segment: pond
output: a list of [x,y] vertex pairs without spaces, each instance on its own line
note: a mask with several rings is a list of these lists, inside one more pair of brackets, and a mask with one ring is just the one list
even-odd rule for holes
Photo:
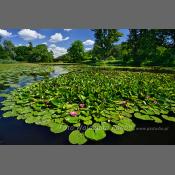
[[[70,144],[68,138],[71,131],[68,130],[65,132],[57,134],[51,132],[49,128],[44,126],[40,126],[33,124],[27,124],[22,120],[18,120],[12,117],[8,118],[2,118],[3,111],[0,111],[0,144],[11,145],[58,145],[56,144],[65,145]],[[97,144],[106,145],[104,144],[113,145],[133,145],[138,144],[142,145],[149,144],[175,144],[175,123],[167,121],[165,121],[162,123],[155,123],[151,121],[137,120],[139,119],[135,118],[133,120],[137,127],[136,127],[134,132],[128,132],[123,135],[116,135],[108,131],[106,138],[97,142],[89,141],[85,144]],[[6,69],[7,74],[1,74],[1,78],[3,76],[4,81],[0,80],[1,82],[1,93],[9,93],[17,87],[22,87],[32,83],[53,77],[57,77],[61,75],[70,72],[65,67],[59,66],[50,66],[54,70],[46,72],[36,71],[32,70],[31,72],[28,70],[24,71],[22,67],[16,68],[16,72],[13,74]],[[5,99],[2,97],[0,97],[1,102]],[[0,102],[0,108],[3,106]]]

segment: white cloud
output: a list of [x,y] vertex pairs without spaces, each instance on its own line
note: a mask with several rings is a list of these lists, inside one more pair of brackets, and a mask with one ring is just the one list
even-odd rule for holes
[[69,37],[63,38],[62,34],[60,33],[55,33],[55,34],[51,36],[49,41],[53,43],[55,43],[67,40],[69,39]]
[[21,46],[23,45],[21,44],[15,44],[16,47]]
[[72,30],[73,29],[65,29],[63,30],[68,32]]
[[18,33],[20,37],[27,41],[29,41],[37,39],[41,39],[45,38],[45,36],[41,34],[34,30],[28,29],[23,29],[18,32]]
[[54,44],[51,44],[48,48],[49,51],[53,51],[54,57],[55,58],[56,58],[63,55],[67,53],[67,49],[63,47],[59,47]]
[[0,29],[0,36],[3,37],[9,37],[13,34],[11,33],[6,30]]
[[83,42],[83,44],[87,46],[94,45],[94,41],[89,39]]
[[85,48],[85,51],[89,51],[93,49],[91,48]]
[[47,45],[47,42],[46,42],[41,43]]

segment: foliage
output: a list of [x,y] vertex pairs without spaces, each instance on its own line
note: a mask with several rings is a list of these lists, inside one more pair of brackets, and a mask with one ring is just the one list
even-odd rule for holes
[[78,40],[76,41],[74,41],[71,46],[68,50],[68,55],[69,55],[71,59],[70,58],[70,62],[81,62],[84,58],[85,54],[84,47],[82,41]]
[[[4,117],[14,117],[23,120],[27,123],[35,123],[35,124],[49,127],[52,132],[57,133],[63,132],[70,127],[73,126],[77,130],[72,131],[68,138],[71,144],[84,144],[89,139],[95,141],[101,140],[106,137],[108,131],[118,135],[133,131],[136,127],[132,119],[133,118],[140,120],[148,120],[152,122],[161,123],[165,120],[171,121],[175,121],[175,89],[174,74],[168,74],[120,72],[113,70],[108,70],[96,69],[92,69],[87,69],[74,71],[56,78],[46,79],[40,82],[32,84],[23,88],[17,89],[10,94],[6,95],[6,99],[3,103]],[[86,130],[81,132],[81,126],[86,126]]]
[[93,29],[95,38],[95,45],[94,43],[93,53],[94,57],[97,57],[97,59],[105,59],[110,56],[112,48],[114,47],[114,43],[118,41],[119,41],[119,37],[123,36],[121,35],[123,34],[119,32],[115,29]]
[[42,45],[38,45],[32,49],[32,53],[30,59],[29,57],[29,62],[52,62],[53,60],[53,53],[48,51],[47,46],[44,44],[40,44]]
[[29,46],[14,46],[14,45],[11,41],[5,40],[4,39],[3,45],[0,45],[0,59],[7,60],[25,61],[26,62],[52,62],[53,60],[53,52],[48,50],[47,46],[43,44],[39,45],[38,45],[35,47],[34,48],[31,42],[29,42]]
[[18,87],[19,83],[19,81],[25,83],[34,81],[36,79],[36,75],[44,76],[48,76],[53,70],[53,68],[49,66],[40,65],[25,63],[15,64],[10,64],[13,61],[13,63],[15,63],[15,61],[11,60],[8,61],[10,61],[8,65],[7,63],[9,62],[4,62],[5,64],[1,64],[0,67],[0,91],[9,87],[16,88]]

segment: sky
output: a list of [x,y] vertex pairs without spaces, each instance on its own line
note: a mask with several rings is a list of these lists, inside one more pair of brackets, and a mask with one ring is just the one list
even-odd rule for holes
[[[87,51],[93,48],[94,42],[94,32],[89,29],[38,29],[20,29],[14,28],[16,29],[0,29],[0,36],[2,36],[4,40],[5,39],[10,40],[17,46],[24,45],[28,45],[28,42],[31,41],[34,47],[35,46],[39,44],[46,44],[48,48],[48,50],[52,50],[54,54],[54,58],[62,55],[66,53],[68,49],[75,40],[81,40],[83,43],[85,50]],[[118,44],[122,42],[127,40],[127,37],[129,33],[128,29],[119,29],[119,31],[124,34],[123,35],[117,43]]]

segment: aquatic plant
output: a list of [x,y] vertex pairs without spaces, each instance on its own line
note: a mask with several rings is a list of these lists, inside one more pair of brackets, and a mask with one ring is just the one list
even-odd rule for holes
[[[26,123],[40,125],[49,127],[51,132],[56,133],[60,133],[70,129],[70,127],[74,127],[69,136],[70,143],[75,144],[83,144],[90,140],[96,141],[104,139],[107,135],[108,132],[119,135],[136,130],[136,125],[133,121],[133,118],[140,120],[148,120],[151,122],[161,123],[165,120],[175,122],[175,83],[173,74],[166,74],[126,72],[120,72],[113,70],[88,69],[71,72],[56,78],[47,79],[16,90],[10,94],[6,95],[6,99],[3,103],[4,107],[1,109],[5,111],[2,117],[15,117],[19,120],[24,120]],[[81,128],[85,125],[85,129]]]

